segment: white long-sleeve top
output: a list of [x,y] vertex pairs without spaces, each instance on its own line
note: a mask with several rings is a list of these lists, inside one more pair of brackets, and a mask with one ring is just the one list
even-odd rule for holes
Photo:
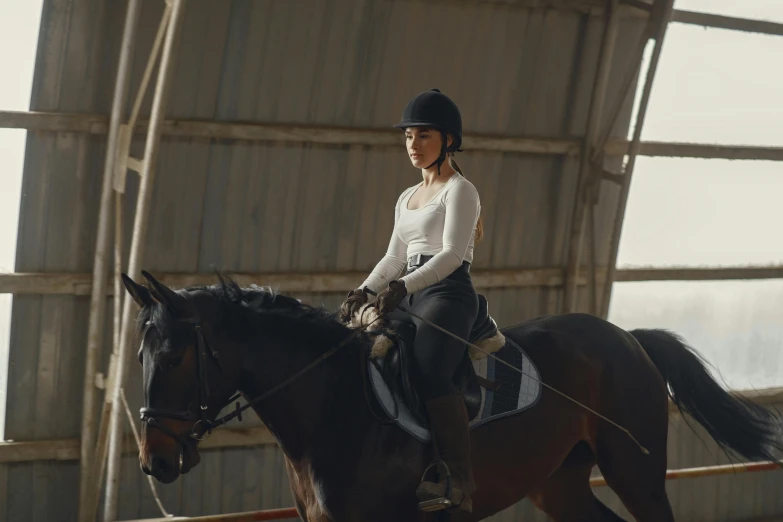
[[472,262],[473,256],[475,228],[481,211],[479,196],[473,184],[460,174],[456,172],[435,196],[422,207],[412,210],[408,209],[408,201],[422,183],[410,187],[401,194],[396,204],[394,227],[387,251],[361,286],[377,292],[386,287],[391,280],[397,279],[407,266],[407,258],[417,254],[435,256],[423,266],[401,278],[410,294],[436,283],[447,277],[465,261]]

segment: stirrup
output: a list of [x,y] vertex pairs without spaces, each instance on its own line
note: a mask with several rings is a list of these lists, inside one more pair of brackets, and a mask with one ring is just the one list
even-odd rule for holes
[[444,461],[440,459],[426,468],[421,479],[420,484],[424,482],[427,474],[429,470],[436,466],[442,466],[445,470],[445,495],[440,497],[425,500],[421,500],[418,504],[419,511],[426,512],[435,512],[452,508],[453,504],[449,497],[451,496],[452,490],[452,483],[450,470],[448,466]]
[[427,513],[440,511],[452,508],[452,503],[449,499],[441,497],[436,499],[428,500],[419,502],[418,507],[419,511]]

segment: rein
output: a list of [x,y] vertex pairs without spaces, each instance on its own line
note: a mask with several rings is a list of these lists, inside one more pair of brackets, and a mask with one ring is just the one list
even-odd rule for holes
[[[279,384],[240,407],[238,402],[235,411],[213,421],[207,423],[209,431],[222,425],[237,417],[241,418],[241,413],[256,404],[261,402],[278,391],[291,383],[312,369],[325,360],[333,355],[371,325],[375,321],[356,329],[337,345],[321,355],[306,366]],[[239,398],[239,393],[227,401],[227,404]]]
[[[218,368],[222,373],[222,366],[219,355],[205,339],[200,324],[195,325],[196,370],[199,398],[199,414],[197,415],[191,410],[175,410],[146,407],[140,409],[141,421],[158,429],[181,444],[179,463],[181,472],[183,461],[183,453],[185,447],[206,439],[212,430],[236,418],[242,421],[241,413],[261,402],[291,383],[330,357],[378,320],[380,316],[372,321],[355,329],[341,342],[321,355],[303,368],[277,385],[248,402],[242,407],[237,400],[235,410],[211,422],[207,417],[207,401],[210,395],[206,374],[206,366],[208,362],[208,352]],[[178,433],[157,421],[155,417],[186,421],[195,421],[188,435]],[[237,393],[228,400],[220,409],[240,398],[241,394]]]

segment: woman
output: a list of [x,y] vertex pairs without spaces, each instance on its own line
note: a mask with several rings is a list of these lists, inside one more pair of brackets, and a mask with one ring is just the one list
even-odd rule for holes
[[[473,256],[474,241],[481,238],[480,204],[477,190],[463,175],[452,158],[462,143],[462,125],[460,112],[454,102],[435,88],[420,94],[409,102],[397,127],[405,131],[407,152],[414,167],[421,169],[422,182],[405,190],[398,199],[395,211],[395,225],[387,252],[358,290],[351,291],[341,309],[342,318],[349,318],[368,300],[366,289],[378,292],[376,304],[381,313],[391,312],[399,305],[467,340],[478,311],[478,300],[469,272]],[[419,393],[424,401],[439,456],[449,467],[452,477],[452,493],[448,499],[454,507],[470,512],[472,507],[470,496],[475,489],[470,460],[470,430],[464,402],[452,383],[453,375],[464,354],[465,345],[414,318],[417,329],[414,349],[417,371],[416,382]],[[424,481],[417,490],[417,496],[423,501],[445,498],[445,482],[437,483]]]

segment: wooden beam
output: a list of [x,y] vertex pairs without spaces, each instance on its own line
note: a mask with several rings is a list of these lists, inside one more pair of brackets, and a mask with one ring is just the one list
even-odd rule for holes
[[66,439],[62,440],[28,441],[22,442],[8,442],[4,441],[0,442],[0,463],[24,462],[46,460],[58,461],[69,460],[79,460],[80,456],[80,439]]
[[[199,138],[219,140],[244,140],[251,141],[309,143],[341,146],[354,144],[381,147],[393,147],[402,146],[401,134],[394,129],[364,128],[309,125],[293,125],[252,122],[226,122],[199,120],[166,120],[161,128],[164,136]],[[103,115],[90,114],[0,111],[0,128],[26,129],[37,132],[67,132],[107,134],[107,120]],[[542,137],[515,137],[492,135],[465,136],[465,143],[475,150],[530,153],[535,154],[573,155],[579,152],[579,140]],[[142,120],[134,130],[138,134],[145,133],[149,122]]]
[[609,171],[605,169],[601,173],[601,179],[620,185],[622,185],[623,181],[623,174]]
[[108,134],[108,118],[100,114],[67,113],[61,112],[10,111],[0,110],[0,128],[21,129],[36,132],[67,132],[97,134]]
[[[551,10],[572,11],[584,14],[602,14],[604,7],[604,0],[427,0],[427,3],[432,3],[445,4],[451,6],[469,5],[471,8],[477,4],[489,7],[506,7],[512,9],[540,9]],[[396,0],[400,2],[406,2],[411,0]],[[421,0],[413,0],[418,4]]]
[[737,31],[780,36],[783,36],[783,23],[726,16],[715,14],[682,10],[675,10],[670,21],[685,24],[698,25],[707,28],[718,28]]
[[[508,5],[513,7],[533,9],[531,8],[555,9],[585,11],[596,8],[603,9],[604,5],[604,0],[479,0],[479,3],[487,3],[497,5]],[[470,1],[460,0],[465,3],[471,3]]]
[[[761,20],[734,17],[708,13],[684,10],[674,10],[671,17],[670,21],[684,24],[697,25],[707,28],[718,28],[746,32],[783,36],[783,23]],[[604,13],[605,0],[447,0],[430,0],[452,5],[466,3],[493,6],[503,6],[520,9],[554,9],[598,16]],[[621,6],[627,8],[622,11],[623,17],[640,18],[647,17],[650,13],[661,0],[620,0]]]
[[[80,439],[64,439],[62,440],[45,440],[41,441],[7,442],[0,441],[0,463],[35,461],[47,460],[58,461],[80,460]],[[254,427],[252,428],[227,428],[215,431],[212,436],[199,444],[199,448],[204,450],[243,447],[277,444],[270,432],[264,427]],[[135,441],[132,436],[127,436],[124,442],[123,453],[134,453],[138,451]]]
[[783,279],[783,266],[776,266],[697,268],[676,267],[672,268],[629,268],[617,270],[615,281],[622,282],[676,281],[717,281]]
[[620,0],[621,5],[632,7],[637,9],[646,13],[652,12],[654,7],[652,3],[642,0]]
[[[246,286],[253,283],[277,288],[285,292],[301,292],[314,293],[347,292],[366,277],[366,272],[287,273],[226,273],[242,285]],[[90,273],[0,273],[0,293],[51,295],[90,295],[92,280]],[[475,285],[480,288],[530,287],[556,287],[562,284],[562,269],[553,268],[537,268],[494,270],[475,270],[472,274]],[[217,280],[213,273],[155,273],[156,277],[166,284],[179,288],[191,285],[214,284]],[[113,287],[109,286],[107,295],[113,295]]]
[[[560,268],[554,267],[552,268],[510,269],[492,270],[472,270],[471,274],[475,286],[480,289],[503,288],[548,287],[560,287],[563,283],[564,270]],[[582,277],[579,284],[586,284],[586,280]]]
[[[600,53],[593,82],[584,138],[580,154],[580,165],[576,182],[576,189],[571,209],[571,220],[569,232],[566,237],[564,247],[567,253],[564,293],[560,312],[575,312],[578,300],[578,281],[582,264],[582,254],[586,224],[588,213],[587,208],[592,205],[591,191],[593,191],[594,151],[604,149],[604,144],[599,143],[603,111],[619,26],[619,0],[606,0],[606,11]],[[596,272],[592,272],[590,288],[595,288]],[[602,156],[598,162],[599,169],[603,160]],[[613,125],[615,121],[610,121],[608,125]]]
[[[168,122],[164,128],[164,134],[173,136],[218,139],[282,142],[313,143],[327,145],[362,145],[384,147],[399,147],[403,145],[400,133],[392,129],[333,127],[310,125],[282,125],[251,123],[237,123],[184,120]],[[473,150],[528,153],[535,154],[574,155],[578,153],[579,144],[577,140],[541,137],[518,137],[491,135],[465,135],[465,146]]]
[[[578,13],[583,15],[600,16],[605,13],[605,0],[427,0],[427,3],[437,3],[451,6],[468,5],[472,7],[476,5],[495,8],[522,9],[532,9],[555,10]],[[649,16],[652,0],[621,0],[622,18],[640,18]],[[408,1],[418,2],[422,0],[396,0],[401,2]]]
[[[91,295],[92,273],[0,273],[0,293],[19,295],[25,294],[42,295],[68,295],[87,296]],[[106,289],[111,292],[112,286]]]
[[[80,444],[79,439],[65,439],[61,440],[25,441],[0,441],[0,463],[46,461],[72,461],[79,460],[80,454]],[[212,450],[230,448],[237,448],[276,444],[270,432],[264,426],[245,428],[232,427],[217,429],[211,437],[199,444],[201,450]],[[783,388],[776,387],[759,390],[733,390],[732,394],[746,398],[757,404],[767,406],[780,406],[783,402]],[[123,450],[127,454],[135,453],[137,448],[132,436],[127,436]],[[670,403],[671,413],[676,413],[674,405]]]
[[[783,279],[783,265],[754,266],[703,268],[678,267],[662,268],[647,267],[618,269],[616,280],[625,282],[636,281],[705,281]],[[277,288],[286,293],[335,293],[348,291],[366,276],[366,272],[283,273],[227,273],[241,285],[260,284]],[[20,295],[71,295],[86,296],[90,295],[92,279],[90,273],[2,273],[0,277],[0,293]],[[564,269],[556,267],[472,270],[472,276],[475,286],[480,289],[507,288],[560,287],[563,283]],[[177,288],[193,285],[213,284],[217,281],[213,273],[155,273],[161,281]],[[599,267],[597,271],[599,281],[605,277],[606,267]],[[581,285],[587,285],[587,279],[583,276],[577,281]],[[113,295],[114,288],[111,284],[107,289],[109,295]]]
[[[783,147],[769,147],[757,146],[705,144],[693,143],[658,142],[641,142],[638,156],[655,157],[698,158],[707,159],[752,160],[783,161]],[[628,152],[629,142],[611,141],[607,144],[606,151],[607,156],[621,156]]]
[[[169,120],[164,123],[162,130],[164,136],[188,137],[221,140],[235,140],[310,143],[339,146],[351,144],[382,147],[394,147],[403,145],[399,133],[388,129],[368,129],[306,125],[287,125],[256,122],[226,122],[191,120]],[[638,154],[644,156],[760,160],[783,161],[783,147],[763,147],[670,142],[642,142]],[[35,132],[68,132],[98,134],[107,134],[107,118],[101,115],[91,114],[0,111],[0,128],[26,129]],[[465,135],[465,144],[470,150],[575,156],[579,154],[581,143],[580,139],[548,137],[485,135]],[[628,153],[630,141],[614,139],[608,141],[605,151],[607,156],[622,156]],[[136,130],[140,133],[146,132],[147,122],[142,120]]]

